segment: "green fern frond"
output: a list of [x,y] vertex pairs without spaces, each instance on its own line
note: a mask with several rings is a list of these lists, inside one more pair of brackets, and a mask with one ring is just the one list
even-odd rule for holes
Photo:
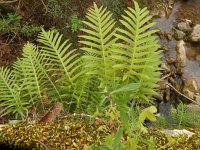
[[[24,97],[26,97],[26,99],[30,99],[29,102],[31,102],[33,104],[39,100],[43,105],[42,101],[44,97],[45,85],[45,80],[44,82],[45,75],[41,67],[41,64],[43,64],[43,56],[39,53],[38,48],[34,45],[30,43],[27,43],[23,48],[23,58],[17,61],[14,65],[14,67],[19,74],[20,78],[20,83],[23,84],[23,88],[22,89],[24,93]],[[28,93],[29,95],[26,94]]]
[[0,116],[3,116],[9,113],[20,115],[23,119],[24,115],[24,111],[25,111],[28,109],[29,103],[25,101],[22,101],[21,96],[20,94],[22,85],[20,87],[18,84],[18,80],[15,75],[13,71],[12,72],[9,68],[3,67],[1,67],[0,70],[0,106],[2,109],[0,112]]
[[69,50],[69,49],[71,45],[67,40],[63,42],[62,41],[62,34],[61,36],[58,32],[54,34],[54,31],[50,31],[46,32],[47,31],[42,30],[41,35],[40,33],[38,41],[42,43],[43,44],[42,49],[43,54],[46,58],[48,60],[47,62],[48,64],[47,65],[51,66],[51,70],[54,74],[53,75],[59,76],[59,73],[62,74],[61,71],[62,70],[67,80],[66,79],[67,84],[71,86],[75,84],[77,79],[83,74],[80,71],[79,73],[81,66],[80,59],[77,59],[78,55],[76,51],[77,50]]
[[139,92],[133,96],[137,99],[143,99],[149,101],[147,95],[151,95],[156,93],[154,90],[156,86],[155,82],[159,80],[160,73],[158,72],[159,68],[160,60],[160,52],[156,50],[160,47],[157,43],[157,39],[154,35],[158,30],[149,30],[155,23],[148,23],[152,17],[148,15],[149,13],[146,8],[140,9],[137,3],[135,3],[135,9],[129,8],[125,11],[126,15],[122,15],[123,20],[119,20],[124,27],[117,30],[116,37],[120,39],[120,43],[116,43],[113,51],[114,55],[111,56],[112,58],[117,60],[119,62],[112,67],[123,71],[123,81],[128,83],[133,82],[140,82],[141,86]]
[[85,53],[86,54],[82,57],[86,62],[84,66],[88,70],[87,74],[96,76],[100,81],[101,82],[101,86],[108,86],[108,82],[113,73],[111,68],[112,66],[112,62],[109,56],[110,56],[111,50],[110,51],[111,46],[115,43],[116,39],[114,36],[115,32],[114,25],[115,27],[115,21],[112,17],[112,13],[108,12],[106,8],[102,7],[98,8],[95,2],[93,8],[90,9],[86,16],[86,17],[89,21],[83,21],[83,23],[88,27],[85,29],[80,29],[86,34],[79,36],[83,39],[79,42],[85,45],[82,49]]

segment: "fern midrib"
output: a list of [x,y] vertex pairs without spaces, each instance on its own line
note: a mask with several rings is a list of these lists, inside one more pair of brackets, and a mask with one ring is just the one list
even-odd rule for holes
[[[133,40],[134,40],[133,52],[131,64],[131,68],[130,68],[132,71],[133,67],[133,66],[135,58],[133,57],[135,57],[136,49],[136,44],[135,43],[137,42],[138,30],[138,23],[139,25],[138,18],[140,17],[136,16],[136,24],[135,35]],[[129,78],[128,81],[130,78],[129,76]]]
[[[39,79],[37,75],[36,68],[35,70],[35,65],[33,64],[35,64],[33,60],[32,56],[28,55],[30,56],[29,60],[30,58],[30,62],[33,70],[34,76],[36,83],[36,84],[38,91],[39,96],[42,101],[42,94],[41,93],[39,84],[38,79]],[[34,55],[33,53],[33,57],[36,57]],[[37,62],[37,59],[36,60]]]
[[70,77],[68,72],[64,64],[64,62],[63,62],[61,57],[58,51],[55,47],[55,45],[53,45],[53,42],[49,40],[48,36],[47,38],[49,43],[53,49],[56,53],[56,54],[60,61],[62,65],[69,80],[71,85],[73,85],[73,83],[71,77]]
[[38,64],[42,70],[42,71],[48,79],[49,81],[52,85],[56,91],[60,99],[61,99],[61,96],[58,90],[54,84],[49,76],[43,66],[39,63]]
[[[98,16],[97,15],[98,19],[98,25],[100,37],[101,45],[101,47],[103,55],[104,69],[104,79],[106,80],[107,75],[106,68],[106,58],[104,45],[103,41],[102,32],[102,28],[100,20],[101,20],[100,15],[99,17],[100,13],[101,12],[97,12]],[[107,81],[105,86],[107,87]]]

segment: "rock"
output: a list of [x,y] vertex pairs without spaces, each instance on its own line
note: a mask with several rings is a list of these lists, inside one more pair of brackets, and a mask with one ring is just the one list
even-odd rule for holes
[[186,104],[186,108],[191,112],[194,111],[198,113],[200,117],[200,106],[196,104],[192,103],[191,103],[187,105]]
[[186,80],[185,78],[184,87],[184,88],[188,89],[195,94],[198,94],[199,92],[199,88],[197,82],[194,78],[187,78]]
[[188,19],[183,20],[189,25],[193,24],[192,23],[192,21]]
[[166,11],[163,10],[159,12],[159,16],[162,18],[165,18],[166,16]]
[[184,39],[186,35],[187,34],[182,31],[177,29],[175,29],[174,34],[175,39],[180,40]]
[[184,32],[190,32],[192,29],[189,24],[190,23],[184,22],[180,22],[180,24],[179,22],[177,26],[178,28],[178,29]]
[[200,96],[198,95],[194,95],[194,99],[199,105],[200,103]]
[[169,72],[170,72],[170,66],[166,63],[162,62],[164,63],[161,63],[161,67],[164,71]]
[[170,84],[171,83],[173,86],[175,83],[175,81],[173,77],[169,77],[168,79]]
[[167,80],[162,80],[158,82],[159,88],[161,90],[166,89],[166,84],[167,86],[166,81]]
[[160,94],[152,96],[155,98],[155,99],[160,101],[161,103],[164,99],[163,98],[163,94],[162,93]]
[[185,46],[184,48],[185,42],[182,40],[181,40],[177,42],[176,49],[176,66],[177,72],[178,74],[182,74],[184,72],[184,68],[186,64],[186,53]]
[[191,34],[191,40],[192,42],[196,42],[200,41],[200,24],[196,24],[193,29],[192,33]]
[[181,130],[173,129],[175,130],[164,129],[166,130],[161,131],[161,133],[166,134],[172,136],[178,136],[184,134],[185,134],[189,137],[187,138],[192,137],[193,134],[196,134],[185,129]]
[[[189,98],[192,99],[194,99],[195,94],[188,89],[183,89],[183,94]],[[189,102],[191,101],[188,101],[188,99],[185,100]]]
[[200,55],[198,55],[196,56],[196,60],[200,65]]
[[168,41],[172,41],[173,37],[171,33],[167,33],[166,36],[166,37]]
[[168,64],[172,64],[175,63],[175,59],[172,57],[168,57],[166,60]]
[[171,98],[171,94],[170,87],[167,87],[165,91],[166,93],[166,97],[165,97],[167,102],[169,102]]
[[184,83],[183,94],[199,103],[200,105],[200,99],[199,94],[200,96],[199,89],[197,82],[194,78],[187,78]]

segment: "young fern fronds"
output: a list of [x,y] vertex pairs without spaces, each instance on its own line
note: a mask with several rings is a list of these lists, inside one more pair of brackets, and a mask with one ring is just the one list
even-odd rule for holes
[[83,87],[79,86],[79,84],[81,84],[83,74],[85,74],[85,70],[82,69],[82,65],[81,60],[79,56],[79,54],[76,49],[72,50],[70,50],[71,44],[68,40],[64,41],[63,42],[62,37],[63,36],[58,33],[54,33],[54,31],[47,31],[42,30],[38,40],[40,42],[44,45],[41,46],[42,55],[44,56],[46,64],[45,64],[48,75],[49,73],[54,78],[54,82],[56,86],[60,90],[58,90],[62,99],[64,98],[69,100],[64,102],[67,103],[70,108],[72,104],[73,104],[77,105],[74,107],[79,107],[79,100],[80,102],[83,94],[83,93],[79,91],[84,91]]
[[79,36],[83,39],[79,42],[85,45],[85,46],[81,48],[86,53],[83,57],[84,61],[86,62],[84,65],[88,72],[87,73],[88,75],[92,75],[96,76],[99,81],[101,82],[100,85],[105,87],[109,85],[109,80],[110,80],[113,73],[112,66],[112,62],[109,56],[111,51],[110,49],[113,44],[115,43],[116,39],[114,36],[115,32],[115,21],[112,17],[112,13],[108,12],[106,8],[102,7],[98,8],[95,2],[93,8],[90,9],[86,16],[86,17],[89,21],[83,21],[83,23],[88,27],[85,29],[80,29],[86,34]]
[[[38,52],[38,48],[34,45],[30,43],[27,43],[23,48],[23,58],[17,61],[14,66],[16,70],[17,70],[20,76],[21,85],[22,83],[23,85],[23,91],[27,91],[29,94],[29,99],[30,99],[32,103],[38,102],[38,99],[43,104],[42,99],[43,101],[45,88],[45,83],[44,79],[45,75],[41,67],[41,64],[43,64],[43,56]],[[26,92],[25,95],[23,96],[26,96]]]
[[124,28],[120,28],[117,30],[116,37],[120,39],[120,43],[115,44],[115,49],[114,47],[112,58],[117,60],[118,64],[112,66],[118,70],[123,70],[123,81],[128,83],[133,82],[140,82],[141,86],[139,92],[133,97],[136,99],[143,99],[147,101],[151,101],[145,96],[155,94],[154,88],[156,87],[156,83],[159,79],[159,74],[158,69],[159,71],[160,57],[160,51],[156,52],[160,45],[157,44],[157,40],[154,34],[158,30],[149,30],[155,23],[148,23],[152,17],[148,15],[149,13],[146,8],[140,9],[137,3],[135,3],[135,9],[129,8],[125,11],[126,15],[122,15],[122,19],[120,21]]
[[67,42],[69,41],[67,40],[62,43],[62,35],[61,35],[57,32],[58,33],[54,33],[54,31],[50,31],[46,32],[47,31],[42,30],[41,35],[40,33],[38,41],[42,43],[43,44],[42,49],[43,54],[47,60],[47,66],[51,66],[51,70],[49,70],[55,74],[52,75],[60,76],[57,74],[61,74],[63,71],[66,78],[66,81],[69,86],[73,86],[82,74],[83,73],[79,72],[81,67],[80,59],[77,59],[78,55],[76,51],[77,50],[69,50],[71,43]]
[[0,107],[4,108],[0,111],[0,116],[3,116],[9,113],[15,114],[18,115],[23,118],[24,116],[24,111],[26,111],[28,109],[29,103],[24,101],[22,101],[20,93],[22,85],[18,86],[18,80],[15,75],[13,71],[12,71],[8,68],[5,67],[1,67],[0,70]]

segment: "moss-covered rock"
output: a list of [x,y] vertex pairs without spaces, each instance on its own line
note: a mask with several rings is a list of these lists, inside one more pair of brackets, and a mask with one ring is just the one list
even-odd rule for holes
[[[97,125],[93,123],[89,123],[81,121],[72,121],[67,120],[62,122],[47,124],[39,124],[29,125],[21,124],[14,126],[7,126],[3,128],[0,132],[0,145],[4,145],[11,148],[16,149],[35,149],[33,150],[41,149],[72,150],[81,150],[91,145],[101,145],[106,142],[104,141],[106,136],[112,132],[106,125]],[[183,150],[187,150],[200,149],[200,130],[196,129],[189,129],[196,134],[189,138],[185,134],[177,137],[172,137],[168,135],[161,133],[162,129],[154,128],[149,128],[147,133],[140,135],[144,139],[149,139],[153,138],[153,142],[152,146],[156,149],[165,150],[170,149],[179,150],[177,149]],[[148,149],[146,144],[142,141],[138,145],[144,149]],[[112,130],[113,133],[116,130]]]
[[74,149],[83,149],[84,145],[89,145],[93,144],[100,145],[103,140],[103,138],[107,134],[102,128],[99,128],[100,126],[93,124],[77,121],[66,121],[59,123],[43,124],[25,125],[21,124],[14,126],[8,126],[4,128],[1,130],[0,135],[0,145],[4,145],[15,149],[21,148],[19,149],[45,149],[47,148],[59,150],[60,149],[64,150],[65,149],[71,150]]

